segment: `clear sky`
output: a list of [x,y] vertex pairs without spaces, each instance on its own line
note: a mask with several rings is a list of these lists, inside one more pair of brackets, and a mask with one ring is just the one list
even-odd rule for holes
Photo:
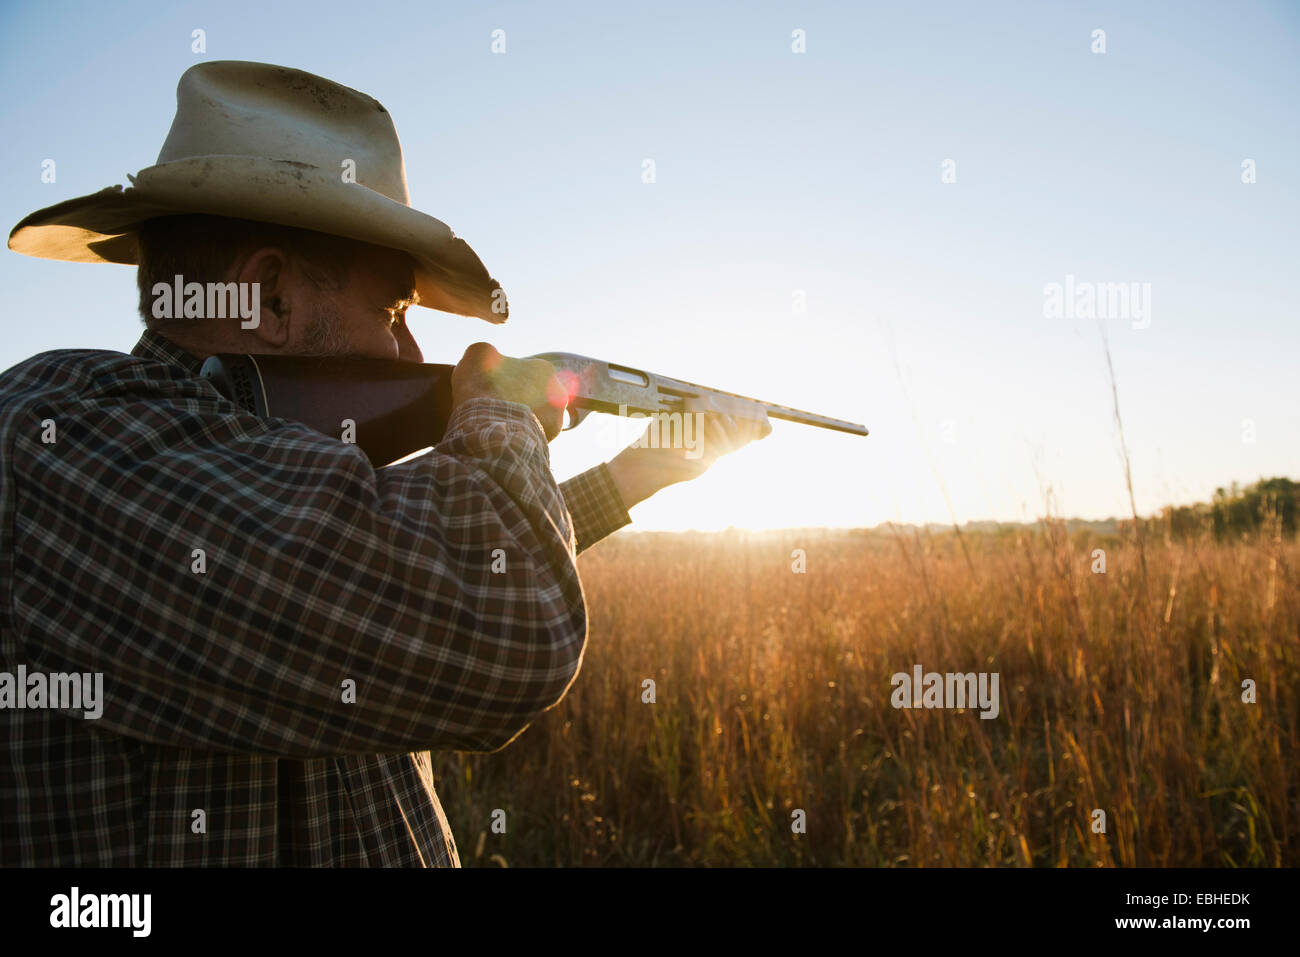
[[[772,436],[633,510],[639,528],[876,524],[881,521],[1018,520],[1039,516],[1049,493],[1055,513],[1097,518],[1128,511],[1101,335],[1109,338],[1139,510],[1208,498],[1216,486],[1280,473],[1300,478],[1300,328],[1296,302],[1300,224],[1300,7],[1293,3],[354,3],[0,3],[0,161],[7,173],[0,209],[6,230],[32,210],[112,185],[154,162],[174,114],[176,79],[200,59],[255,59],[314,72],[376,96],[390,110],[403,143],[412,202],[467,238],[509,294],[512,318],[505,327],[417,308],[408,317],[428,361],[454,362],[470,342],[486,338],[507,354],[572,351],[868,424],[868,439],[775,422]],[[139,334],[132,267],[51,262],[0,252],[0,369],[48,348],[129,349]],[[1101,320],[1045,316],[1045,288],[1072,282],[1149,284],[1149,315]],[[613,455],[612,432],[629,441],[638,429],[595,416],[551,445],[560,479]],[[191,52],[194,29],[206,31],[206,54]],[[56,182],[41,182],[43,160],[56,160]],[[492,53],[493,30],[505,31],[506,53]],[[807,52],[793,52],[793,31],[804,30]],[[655,183],[641,181],[645,159],[655,161]],[[1253,159],[1255,183],[1243,183],[1243,161]]]

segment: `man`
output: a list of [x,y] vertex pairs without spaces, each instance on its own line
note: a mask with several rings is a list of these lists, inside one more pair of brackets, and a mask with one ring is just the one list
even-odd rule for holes
[[[503,357],[483,342],[469,348],[453,373],[453,414],[435,451],[375,471],[361,450],[285,420],[249,416],[197,375],[203,357],[220,352],[335,354],[422,361],[404,316],[412,304],[504,322],[506,299],[472,250],[439,221],[409,208],[401,150],[389,115],[376,100],[317,76],[263,64],[211,61],[188,70],[179,82],[177,115],[157,163],[120,186],[37,211],[13,229],[10,248],[46,258],[138,264],[141,312],[148,327],[130,355],[88,350],[43,353],[0,375],[0,714],[6,745],[0,764],[0,863],[7,865],[459,865],[456,846],[434,791],[429,750],[497,751],[564,695],[581,666],[587,619],[575,554],[628,522],[627,508],[770,428],[708,412],[701,459],[673,449],[636,447],[558,487],[550,473],[547,443],[563,422],[549,363]],[[187,315],[162,295],[175,276],[201,284],[234,282],[240,294],[215,316]]]

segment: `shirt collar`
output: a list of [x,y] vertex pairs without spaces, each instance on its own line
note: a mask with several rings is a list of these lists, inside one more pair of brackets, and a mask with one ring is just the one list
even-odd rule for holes
[[189,353],[167,338],[152,330],[146,329],[131,351],[131,355],[139,357],[148,358],[178,366],[197,377],[203,364],[202,359]]

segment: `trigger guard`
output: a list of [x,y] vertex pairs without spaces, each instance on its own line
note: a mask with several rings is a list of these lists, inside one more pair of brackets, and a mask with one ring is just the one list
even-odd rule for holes
[[570,431],[580,425],[590,413],[591,409],[581,409],[573,407],[568,407],[567,412],[570,420],[569,424],[563,427],[561,431]]

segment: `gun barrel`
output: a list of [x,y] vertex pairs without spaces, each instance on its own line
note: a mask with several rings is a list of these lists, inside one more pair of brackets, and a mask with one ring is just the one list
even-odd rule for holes
[[765,405],[769,417],[856,435],[865,436],[869,434],[868,430],[864,425],[781,406]]
[[534,357],[547,360],[567,377],[573,393],[570,407],[588,411],[652,413],[682,411],[686,400],[697,397],[711,397],[720,409],[741,415],[761,407],[769,417],[861,436],[870,434],[864,425],[765,401],[584,356],[568,353],[545,353]]
[[679,380],[672,380],[656,376],[660,392],[682,397],[688,392],[721,400],[720,404],[725,411],[729,407],[743,416],[746,407],[761,407],[769,417],[862,436],[870,434],[864,425],[791,407],[755,399],[734,393]]

